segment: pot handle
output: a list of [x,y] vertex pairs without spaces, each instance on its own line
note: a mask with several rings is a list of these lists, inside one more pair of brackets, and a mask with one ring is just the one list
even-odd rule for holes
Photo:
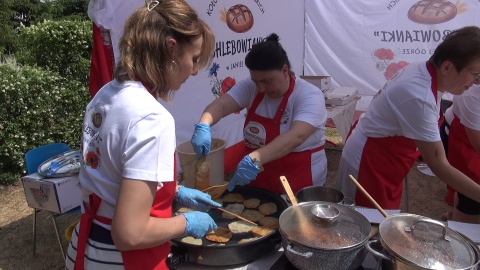
[[442,222],[430,219],[431,218],[426,218],[420,217],[422,218],[418,218],[414,221],[412,226],[410,227],[406,227],[403,229],[407,232],[413,232],[413,231],[418,223],[423,222],[428,223],[435,224],[442,227],[443,229],[443,237],[446,241],[450,241],[450,238],[446,235],[447,231],[447,229],[445,225]]
[[302,253],[294,250],[291,244],[288,244],[287,247],[287,251],[299,256],[306,257],[304,258],[309,258],[313,256],[313,252],[310,252]]
[[371,246],[371,244],[377,244],[381,241],[377,240],[370,240],[365,243],[365,245],[366,249],[373,255],[376,257],[387,260],[391,261],[392,259],[392,258],[389,254],[385,254],[381,252],[374,250]]

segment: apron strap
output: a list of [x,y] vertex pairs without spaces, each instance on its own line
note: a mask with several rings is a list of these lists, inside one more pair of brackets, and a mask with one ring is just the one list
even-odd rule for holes
[[275,124],[280,123],[281,117],[282,117],[286,107],[286,105],[290,96],[293,91],[295,84],[295,79],[294,75],[290,74],[290,83],[289,88],[283,98],[275,115],[273,120]]
[[81,216],[80,223],[78,240],[77,245],[77,249],[76,260],[74,270],[85,270],[84,264],[85,252],[86,244],[88,239],[92,224],[93,219],[96,219],[106,224],[111,224],[111,220],[105,217],[101,217],[96,215],[98,209],[102,201],[100,197],[93,193],[89,195],[89,202],[88,206],[84,201],[83,204],[85,211]]

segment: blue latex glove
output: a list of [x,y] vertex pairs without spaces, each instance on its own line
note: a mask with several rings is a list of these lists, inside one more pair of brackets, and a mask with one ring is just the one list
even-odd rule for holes
[[259,168],[255,165],[254,164],[249,156],[250,155],[246,155],[237,166],[237,170],[235,174],[231,180],[230,181],[228,186],[228,190],[231,191],[234,189],[236,184],[242,185],[242,186],[247,184],[256,179],[257,176],[259,172]]
[[208,155],[210,151],[211,145],[211,139],[210,126],[206,124],[198,123],[196,124],[195,125],[195,129],[191,139],[191,142],[193,146],[193,148],[196,154],[196,158],[199,159],[203,153],[206,155]]
[[208,211],[211,206],[217,207],[221,207],[222,205],[212,200],[210,195],[195,189],[188,188],[180,185],[180,188],[176,194],[175,199],[181,204],[186,207],[193,208],[191,209],[203,211]]
[[210,231],[217,229],[217,225],[216,224],[209,214],[203,212],[196,211],[192,212],[187,212],[182,214],[186,219],[186,227],[184,235],[188,235],[197,238],[201,238],[207,234]]

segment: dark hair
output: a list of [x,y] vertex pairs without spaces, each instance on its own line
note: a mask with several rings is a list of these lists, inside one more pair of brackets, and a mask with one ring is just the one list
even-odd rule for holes
[[430,58],[430,60],[436,67],[440,67],[445,61],[451,61],[459,72],[460,71],[474,61],[480,57],[480,28],[473,26],[468,26],[453,31],[447,35],[443,41],[439,44]]
[[279,42],[279,35],[273,33],[268,36],[262,42],[254,44],[251,49],[247,54],[245,58],[245,64],[249,70],[267,71],[272,70],[281,70],[285,64],[290,71],[290,63],[286,52],[283,48]]
[[183,0],[163,0],[158,2],[147,1],[149,7],[142,7],[135,11],[126,21],[124,33],[119,42],[120,55],[114,75],[115,79],[122,81],[139,79],[150,87],[154,96],[168,100],[171,92],[170,86],[175,78],[175,57],[172,51],[168,49],[167,42],[169,38],[174,38],[181,47],[192,43],[200,37],[204,37],[198,65],[200,69],[208,66],[212,59],[215,38],[207,24],[198,17],[196,12]]

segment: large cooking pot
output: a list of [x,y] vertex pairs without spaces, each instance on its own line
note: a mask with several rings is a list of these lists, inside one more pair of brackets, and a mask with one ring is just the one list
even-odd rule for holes
[[[396,214],[388,217],[380,223],[379,230],[380,240],[373,240],[367,241],[366,246],[367,250],[373,255],[381,259],[383,269],[475,269],[479,263],[480,259],[480,252],[478,247],[469,239],[457,232],[447,227],[441,222],[422,216],[411,214]],[[379,242],[382,248],[378,250]]]
[[[368,220],[361,214],[352,208],[335,203],[323,202],[305,202],[294,205],[288,208],[281,214],[279,222],[282,239],[282,243],[286,257],[294,266],[300,269],[332,269],[339,270],[356,269],[361,266],[367,253],[365,247],[365,243],[369,238],[371,226]],[[319,218],[317,209],[336,209],[330,219]]]
[[[215,244],[202,237],[202,246],[182,242],[181,239],[172,239],[172,249],[175,254],[170,254],[170,267],[174,268],[175,265],[184,261],[201,265],[216,266],[230,266],[244,264],[253,261],[270,252],[280,247],[281,238],[277,228],[270,233],[255,240],[244,243],[238,243],[241,239],[253,237],[245,234],[234,234],[231,240],[223,245]],[[278,211],[270,216],[279,218],[280,214],[289,206],[281,196],[270,191],[254,187],[242,186],[237,186],[232,192],[226,191],[222,197],[230,193],[236,193],[241,195],[246,199],[255,198],[259,199],[261,204],[269,202],[275,203]],[[221,218],[222,212],[216,209],[212,209],[208,212],[216,223],[218,227],[228,228],[229,223],[237,220],[229,220]],[[228,205],[225,202],[224,207]]]
[[342,203],[344,198],[344,194],[339,190],[335,188],[327,186],[311,186],[300,189],[295,195],[298,202],[321,201],[336,203]]

